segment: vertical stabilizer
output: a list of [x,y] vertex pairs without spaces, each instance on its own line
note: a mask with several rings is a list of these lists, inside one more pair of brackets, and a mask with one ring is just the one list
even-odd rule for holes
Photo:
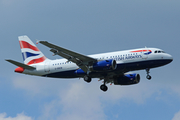
[[20,36],[18,37],[20,45],[23,58],[24,62],[24,64],[31,65],[29,64],[34,64],[44,62],[46,58],[44,55],[36,46],[29,38],[28,36]]

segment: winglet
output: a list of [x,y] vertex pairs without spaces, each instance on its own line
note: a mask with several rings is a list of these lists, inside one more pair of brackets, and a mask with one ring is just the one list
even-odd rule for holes
[[40,43],[38,42],[40,41],[36,39],[36,44]]

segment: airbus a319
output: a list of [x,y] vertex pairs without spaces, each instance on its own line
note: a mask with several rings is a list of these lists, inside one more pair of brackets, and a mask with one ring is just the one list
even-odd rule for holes
[[19,67],[15,69],[15,72],[31,75],[46,77],[59,78],[83,78],[86,82],[90,83],[93,78],[99,78],[99,80],[103,80],[103,84],[99,87],[103,91],[107,91],[108,89],[107,85],[108,83],[116,85],[129,85],[136,84],[140,82],[140,75],[136,73],[129,73],[127,72],[138,70],[146,70],[147,76],[145,77],[149,80],[152,78],[149,74],[150,69],[166,65],[173,61],[173,59],[171,55],[158,48],[143,48],[128,50],[120,51],[105,53],[90,55],[85,55],[63,48],[53,44],[46,41],[39,41],[37,42],[50,48],[50,51],[55,55],[59,55],[65,59],[52,60],[48,59],[44,55],[36,46],[27,36],[18,36],[24,63],[22,63],[9,59],[5,60]]

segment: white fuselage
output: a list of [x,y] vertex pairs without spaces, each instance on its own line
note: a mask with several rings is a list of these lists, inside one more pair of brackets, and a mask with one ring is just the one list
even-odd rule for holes
[[[89,55],[90,57],[98,59],[99,61],[101,60],[105,60],[112,59],[116,60],[117,65],[126,65],[126,70],[123,71],[126,72],[133,70],[136,70],[136,68],[128,68],[130,67],[129,64],[137,64],[132,66],[133,67],[137,66],[137,68],[137,70],[142,69],[144,69],[146,66],[141,65],[142,64],[140,63],[147,62],[147,63],[144,64],[151,64],[148,68],[152,68],[164,65],[169,63],[173,59],[171,55],[168,54],[163,52],[161,49],[153,48],[142,48],[140,49],[136,49],[121,51],[105,53],[99,54]],[[70,62],[66,59],[62,59],[52,60],[46,59],[45,61],[41,63],[29,65],[35,67],[36,67],[36,69],[32,71],[28,70],[25,69],[23,73],[26,74],[41,76],[45,76],[51,74],[57,73],[57,74],[69,71],[75,71],[80,68],[75,64],[76,63]],[[164,61],[166,61],[165,63],[159,64],[160,63]],[[120,67],[116,69],[118,70],[122,69]],[[59,78],[63,78],[64,77],[60,75]],[[157,63],[155,61],[162,61]],[[139,67],[138,67],[139,65],[141,66]],[[149,61],[149,63],[148,62],[146,61]],[[153,65],[154,63],[154,67]]]

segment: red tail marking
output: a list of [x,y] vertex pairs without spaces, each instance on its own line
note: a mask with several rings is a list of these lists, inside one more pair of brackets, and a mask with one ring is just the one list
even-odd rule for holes
[[36,59],[31,60],[28,64],[27,62],[27,65],[38,63],[39,63],[43,62],[46,58],[44,55],[43,57]]
[[24,48],[29,48],[35,51],[39,51],[39,49],[37,47],[33,46],[30,44],[24,41],[20,41],[19,40],[21,49]]

